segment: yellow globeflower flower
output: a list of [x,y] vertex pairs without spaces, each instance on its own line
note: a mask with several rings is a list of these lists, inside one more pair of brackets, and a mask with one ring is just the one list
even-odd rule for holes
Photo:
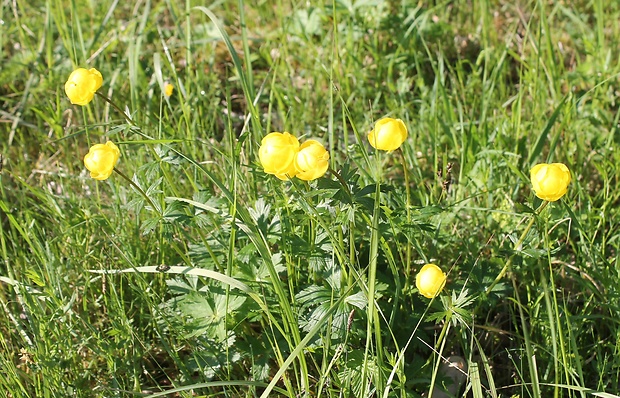
[[408,135],[407,127],[401,119],[383,118],[375,123],[375,128],[368,133],[368,140],[373,147],[380,150],[391,151],[398,149],[406,139]]
[[272,174],[282,180],[287,180],[295,176],[297,173],[295,166],[295,158],[299,149],[299,142],[297,138],[287,132],[281,133],[277,132],[273,132],[263,138],[259,150],[259,159],[265,173]]
[[416,276],[416,286],[421,294],[429,299],[437,296],[443,288],[446,282],[446,275],[436,264],[425,264]]
[[72,104],[80,105],[86,105],[91,102],[96,91],[102,86],[103,80],[101,73],[97,69],[93,68],[89,69],[79,68],[72,72],[65,84],[65,91]]
[[92,146],[87,154],[84,158],[85,167],[90,171],[90,175],[93,179],[100,180],[105,180],[110,176],[120,156],[120,152],[117,146],[113,142],[109,141],[105,144],[97,144]]
[[174,89],[174,86],[170,83],[165,83],[164,86],[164,93],[166,97],[170,97],[173,93]]
[[534,166],[530,172],[531,182],[536,196],[543,200],[550,201],[556,201],[562,197],[567,192],[567,188],[571,180],[570,172],[567,166],[561,163],[556,163],[548,164],[542,163]]
[[324,175],[328,168],[329,153],[322,144],[315,140],[308,140],[301,145],[295,159],[295,167],[297,171],[296,177],[300,179],[308,181],[316,179]]

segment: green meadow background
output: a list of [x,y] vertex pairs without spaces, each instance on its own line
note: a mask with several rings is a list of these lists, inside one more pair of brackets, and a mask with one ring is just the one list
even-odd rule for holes
[[[619,169],[620,3],[616,1],[487,0],[423,1],[390,0],[274,1],[161,1],[13,0],[0,3],[0,183],[0,397],[440,397],[440,388],[451,383],[441,359],[461,357],[463,383],[456,397],[616,397],[620,392]],[[283,181],[262,172],[257,153],[263,135],[286,130],[302,139],[319,139],[330,152],[331,171],[315,182]],[[529,168],[542,162],[564,162],[573,174],[567,195],[543,208],[530,188]],[[64,92],[64,81],[76,67],[98,68],[104,79],[99,95],[86,107],[71,105]],[[113,140],[122,151],[116,172],[106,181],[91,180],[81,161],[91,145]],[[410,136],[398,151],[376,152],[365,138],[376,120],[386,116],[404,120]],[[414,276],[425,263],[436,263],[449,275],[444,291],[432,301],[418,294]],[[166,82],[175,86],[169,99],[162,93]]]

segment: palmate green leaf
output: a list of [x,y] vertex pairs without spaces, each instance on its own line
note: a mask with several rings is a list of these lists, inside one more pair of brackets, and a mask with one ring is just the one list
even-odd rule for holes
[[312,272],[321,276],[325,277],[330,278],[332,274],[331,270],[333,267],[334,262],[332,258],[325,256],[325,253],[317,251],[312,252],[308,256],[308,269]]
[[330,258],[325,258],[325,266],[323,274],[326,283],[330,286],[332,290],[340,292],[342,288],[342,271],[340,267],[336,266],[334,260]]
[[364,295],[361,291],[354,294],[350,295],[345,298],[345,302],[362,310],[366,308],[367,303],[368,303],[366,295]]
[[[321,277],[332,280],[334,279],[334,272],[338,271],[338,275],[340,275],[340,268],[336,269],[334,265],[333,250],[334,252],[333,245],[328,234],[324,231],[321,231],[316,234],[314,245],[310,246],[305,252],[298,253],[304,258],[307,258],[308,264],[310,271]],[[327,282],[335,289],[340,289],[340,281],[338,280],[333,282]]]
[[322,197],[332,198],[343,204],[351,204],[354,202],[352,192],[356,192],[360,190],[359,183],[360,176],[357,168],[352,168],[349,162],[343,164],[341,169],[338,172],[340,176],[347,186],[343,187],[340,181],[327,178],[318,179],[317,186],[318,190],[323,191],[327,194]]
[[253,208],[248,208],[248,212],[255,222],[257,227],[268,240],[272,242],[280,238],[281,232],[281,227],[280,220],[278,215],[271,216],[271,206],[263,198],[259,198],[255,203]]
[[235,348],[236,337],[233,332],[229,332],[222,338],[213,338],[210,336],[201,336],[192,352],[191,356],[187,362],[188,368],[193,372],[202,373],[208,379],[212,379],[223,373],[225,368],[230,366],[242,359],[242,354]]
[[279,369],[273,377],[271,381],[260,396],[260,398],[267,398],[273,389],[274,391],[275,386],[296,358],[303,353],[310,342],[321,329],[328,320],[329,317],[337,311],[344,300],[342,296],[336,302],[331,305],[329,309],[317,323],[310,329],[302,340],[296,345],[294,349],[282,364]]
[[357,191],[354,190],[354,198],[359,199],[363,197],[366,197],[374,193],[376,189],[376,184],[370,184]]
[[161,218],[157,216],[146,219],[146,220],[142,221],[142,222],[140,226],[140,230],[143,235],[147,235],[154,231],[157,227],[159,224],[161,220]]
[[292,18],[292,23],[290,29],[290,33],[300,37],[308,37],[319,34],[323,31],[323,27],[321,25],[321,19],[324,17],[322,8],[317,8],[311,7],[307,9],[297,9]]
[[259,198],[255,203],[253,208],[248,208],[248,211],[251,217],[256,221],[259,226],[262,224],[269,224],[268,220],[270,217],[271,205],[266,202],[263,198]]
[[248,285],[236,279],[218,272],[209,270],[190,267],[178,266],[172,266],[162,271],[158,266],[140,266],[142,267],[129,268],[117,270],[89,270],[89,272],[100,274],[110,274],[135,273],[160,273],[190,275],[200,276],[212,279],[228,285],[233,288],[238,289],[246,293],[261,306],[261,308],[266,309],[266,305],[259,295],[254,292]]
[[473,318],[473,314],[467,307],[471,306],[475,299],[475,297],[468,294],[470,293],[466,289],[459,292],[453,291],[449,298],[442,296],[442,302],[447,311],[452,311],[452,320],[455,326],[461,325],[463,326],[471,324]]
[[188,326],[191,326],[191,331],[184,337],[189,338],[196,336],[205,334],[210,337],[220,340],[226,332],[226,326],[224,323],[225,317],[221,316],[214,308],[213,302],[206,296],[195,292],[191,292],[179,299],[174,299],[175,305],[180,309],[181,313],[190,319]]
[[133,183],[141,189],[146,195],[157,208],[151,209],[151,205],[146,205],[145,200],[141,193],[137,191],[135,187],[131,185],[131,188],[134,192],[140,205],[136,205],[135,207],[140,210],[144,207],[161,214],[161,210],[159,206],[158,200],[154,196],[163,192],[158,188],[163,180],[163,176],[159,178],[145,190],[144,187],[140,182],[137,174],[134,174],[132,178]]
[[[351,312],[343,302],[331,316],[330,323],[331,323],[330,338],[334,342],[343,340],[345,336],[348,317]],[[314,327],[320,325],[325,315],[329,312],[331,302],[325,302],[312,310],[304,317],[305,319],[300,322],[300,325],[304,331],[309,332]],[[328,324],[323,324],[324,328],[327,328]],[[317,335],[317,341],[320,341],[319,337]]]
[[295,296],[297,303],[298,301],[301,305],[302,310],[308,307],[312,307],[317,306],[327,301],[329,301],[333,298],[334,292],[323,286],[311,285],[298,293]]
[[[257,250],[254,244],[251,243],[246,245],[238,252],[237,259],[239,262],[239,267],[235,270],[235,274],[242,277],[246,280],[261,283],[269,283],[271,276],[270,272],[264,260],[257,255]],[[272,261],[275,271],[279,274],[286,271],[286,268],[283,262],[283,257],[281,253],[274,253],[272,256]]]
[[[177,304],[183,314],[193,319],[191,323],[196,330],[187,337],[204,333],[221,340],[224,339],[229,328],[235,325],[234,312],[240,308],[246,301],[246,297],[233,294],[226,295],[226,293],[223,289],[211,286],[203,291],[197,292],[193,291],[177,300]],[[230,321],[228,326],[225,321]]]
[[144,200],[141,196],[139,197],[138,198],[137,196],[132,199],[126,203],[121,206],[122,209],[127,211],[130,212],[138,214],[142,209],[144,205]]
[[208,288],[199,292],[193,291],[186,295],[180,304],[186,310],[186,314],[196,319],[204,320],[208,324],[220,322],[233,312],[240,308],[246,300],[246,297],[230,294],[227,298],[226,291],[212,287]]
[[[183,158],[176,153],[172,151],[168,148],[160,145],[156,145],[153,149],[162,162],[172,165],[177,166],[183,163]],[[165,144],[168,143],[172,143],[178,140],[156,140],[157,141],[161,141]],[[166,141],[171,141],[167,143]],[[150,140],[145,140],[148,141]]]
[[[365,386],[371,384],[375,372],[378,371],[374,358],[368,358],[365,363],[363,351],[356,350],[349,353],[345,365],[338,373],[338,383],[341,390],[345,396],[349,396],[362,397],[362,391],[365,390]],[[373,396],[375,390],[371,389],[367,393],[367,397]],[[364,367],[366,368],[366,372],[362,372]],[[365,379],[362,379],[364,374],[366,375]]]
[[[171,222],[181,222],[188,223],[191,219],[181,208],[180,203],[173,204],[172,206],[167,206],[164,211],[164,214],[160,215],[152,212],[147,215],[148,218],[142,220],[140,226],[140,230],[143,235],[147,235],[154,231],[161,225],[165,226],[164,230],[169,230]],[[141,195],[125,205],[129,208],[135,208],[138,212],[143,208],[146,203],[143,196]]]
[[163,219],[168,222],[174,222],[172,221],[183,222],[188,222],[191,218],[187,213],[186,207],[179,201],[173,201],[168,204],[164,210],[163,215]]
[[521,250],[517,250],[516,253],[521,253],[524,257],[529,258],[538,259],[543,258],[547,255],[547,251],[543,249],[531,248]]
[[223,263],[227,254],[223,245],[216,239],[207,239],[206,244],[189,244],[187,254],[191,261],[191,263],[201,268],[212,269],[218,269],[218,265]]
[[[172,292],[178,295],[186,295],[192,292],[197,290],[196,282],[191,284],[187,282],[187,278],[183,279],[179,278],[171,278],[166,280],[166,284],[170,290]],[[196,279],[191,279],[192,283]]]
[[163,191],[159,188],[163,180],[163,177],[160,177],[154,181],[147,189],[145,193],[151,200],[155,199],[153,197],[154,195],[162,193]]
[[[311,285],[297,294],[295,299],[301,304],[300,315],[302,319],[301,326],[305,331],[309,331],[318,325],[329,311],[334,302],[340,298],[336,295],[339,290],[333,290],[325,286]],[[357,292],[356,294],[348,295],[341,303],[333,314],[331,320],[331,338],[336,340],[344,338],[346,330],[348,319],[352,309],[352,305],[357,307],[366,305],[366,300],[365,295],[361,292]],[[325,323],[324,327],[328,327]]]
[[[193,202],[202,204],[206,208],[196,207],[196,215],[206,211],[214,214],[223,216],[227,215],[227,202],[223,199],[219,197],[213,195],[213,193],[205,189],[201,189],[193,193],[192,198]],[[175,198],[171,197],[165,199],[169,200],[175,200]]]

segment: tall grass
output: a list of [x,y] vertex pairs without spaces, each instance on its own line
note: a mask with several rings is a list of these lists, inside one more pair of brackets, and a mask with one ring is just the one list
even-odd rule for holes
[[[400,2],[396,1],[266,2],[110,2],[14,1],[0,6],[1,183],[0,188],[0,384],[9,397],[105,396],[354,397],[439,397],[453,379],[463,380],[456,396],[611,397],[620,395],[618,239],[618,109],[620,6],[612,2],[492,1]],[[262,138],[271,131],[287,131],[303,139],[319,139],[330,152],[330,171],[317,181],[282,181],[264,173],[257,157]],[[567,196],[545,206],[530,189],[529,168],[543,162],[565,162],[573,176]],[[99,95],[85,108],[69,104],[62,86],[75,67],[97,68],[105,78]],[[81,161],[92,144],[113,140],[122,150],[116,173],[101,183],[90,178]],[[410,135],[399,150],[387,153],[372,149],[365,135],[382,116],[403,119]],[[414,279],[425,263],[437,263],[449,276],[443,292],[431,301],[419,294]],[[460,365],[460,373],[448,370],[447,359]],[[163,95],[167,82],[175,86],[172,96]]]

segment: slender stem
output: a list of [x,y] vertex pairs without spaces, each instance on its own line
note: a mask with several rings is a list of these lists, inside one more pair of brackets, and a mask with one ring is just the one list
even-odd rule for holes
[[[146,194],[143,189],[139,186],[131,179],[126,175],[119,170],[115,168],[113,170],[117,173],[133,186],[137,190],[139,191],[153,209],[155,211],[161,216],[162,214],[160,210]],[[139,127],[133,120],[130,116],[125,113],[120,107],[109,98],[97,90],[96,94],[110,105],[123,116],[130,125],[134,127]],[[152,138],[138,131],[139,134],[147,138],[152,139]]]
[[[378,369],[374,375],[375,383],[377,391],[381,391],[384,387],[382,366],[383,366],[383,351],[377,306],[375,302],[375,288],[377,272],[378,248],[380,238],[379,237],[380,202],[381,170],[381,155],[377,153],[377,172],[371,230],[368,271],[368,295],[367,314],[366,347],[364,355],[364,365],[362,373],[362,380],[366,381],[366,375],[369,352],[372,343],[373,335],[375,344],[374,348],[377,361],[376,365]],[[366,396],[366,385],[361,396]]]
[[[405,179],[406,201],[406,208],[407,226],[411,225],[411,198],[409,176],[408,170],[404,154],[402,148],[398,150],[402,162],[404,181]],[[411,244],[407,242],[406,252],[405,267],[405,275],[410,276],[411,260]],[[409,284],[409,276],[405,280],[404,292],[405,290],[406,292]]]
[[159,209],[155,205],[152,201],[147,195],[144,190],[131,179],[126,175],[118,169],[114,168],[113,170],[122,177],[140,193],[146,200],[153,209],[155,211],[161,216],[162,215]]
[[518,293],[518,288],[515,276],[512,273],[511,278],[516,301],[523,333],[523,337],[525,341],[525,346],[528,364],[532,381],[531,383],[534,397],[540,397],[538,374],[536,370],[535,359],[530,338],[529,330],[522,304]]
[[352,194],[347,183],[346,182],[340,174],[330,166],[329,165],[328,171],[329,169],[330,173],[336,177],[346,191],[349,196],[353,195]]
[[[355,233],[354,222],[350,220],[348,229],[349,237],[349,264],[351,265],[355,264],[356,253],[355,246]],[[340,174],[329,165],[328,171],[329,170],[331,174],[335,176],[351,199],[352,195],[349,186]],[[346,284],[347,288],[351,288],[353,281],[353,277],[354,271],[349,271],[346,267],[346,263],[342,262],[342,268],[343,280],[346,279]]]
[[[540,397],[539,383],[534,354],[532,348],[528,325],[526,319],[522,302],[518,293],[518,288],[515,275],[511,274],[511,280],[513,287],[516,302],[524,338],[525,342],[526,354],[532,380],[533,397]],[[515,250],[520,250],[527,234],[533,225],[537,217],[549,203],[548,201],[544,201],[531,218],[520,238],[515,245]],[[490,293],[494,287],[503,277],[510,268],[515,254],[513,254],[507,261],[495,280],[486,290],[485,294]]]
[[435,389],[434,387],[439,367],[442,361],[442,355],[446,342],[446,336],[449,330],[452,316],[452,312],[448,312],[444,321],[444,324],[440,333],[437,343],[440,347],[436,348],[439,358],[435,365],[434,370],[431,377],[431,381],[428,398],[432,398],[433,393]]
[[[548,204],[548,201],[544,201],[531,218],[528,224],[523,232],[521,236],[515,245],[515,250],[520,250],[521,247],[526,237],[534,223],[537,217],[541,212]],[[496,278],[490,286],[485,290],[485,294],[489,294],[500,280],[504,277],[507,272],[511,267],[514,256],[514,254],[509,257],[504,266]]]
[[111,99],[97,91],[96,94],[109,104],[116,110],[125,118],[127,122],[133,126],[137,127],[137,124],[132,120],[130,116],[125,113],[119,106],[114,103]]

